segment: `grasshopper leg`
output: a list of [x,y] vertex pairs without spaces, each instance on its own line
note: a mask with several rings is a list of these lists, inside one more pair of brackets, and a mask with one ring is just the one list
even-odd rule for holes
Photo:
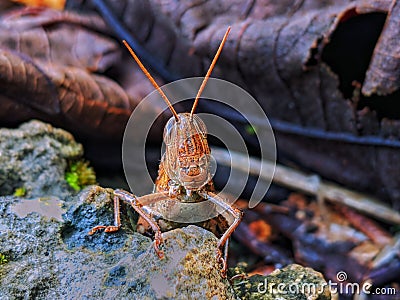
[[[221,269],[222,276],[226,277],[227,266],[228,248],[228,244],[229,238],[240,222],[242,217],[242,212],[238,209],[232,206],[228,203],[222,198],[216,194],[212,192],[207,191],[203,191],[198,193],[199,194],[212,202],[223,209],[225,213],[229,214],[232,219],[229,227],[222,236],[219,240],[217,246],[217,259],[221,262],[222,266],[222,271]],[[222,252],[222,247],[225,246],[224,252]]]
[[114,216],[115,222],[114,226],[97,226],[90,230],[88,234],[93,234],[98,230],[103,229],[107,232],[114,232],[118,230],[121,226],[120,217],[119,204],[119,200],[122,200],[130,204],[135,211],[150,225],[154,233],[154,248],[156,253],[160,259],[164,258],[164,254],[160,247],[163,241],[162,237],[162,233],[160,228],[154,219],[152,218],[150,213],[146,212],[143,206],[152,203],[163,200],[168,199],[168,196],[162,193],[156,193],[138,197],[132,194],[122,190],[114,190]]
[[221,273],[224,278],[226,277],[227,267],[228,252],[229,244],[229,239],[228,237],[224,246],[224,252],[223,254],[220,248],[217,248],[217,261],[221,264],[222,268],[221,269]]
[[119,201],[119,197],[115,195],[114,196],[114,225],[108,226],[101,225],[93,227],[88,233],[88,235],[92,235],[97,231],[103,229],[104,229],[105,232],[114,232],[118,231],[121,226],[120,217]]

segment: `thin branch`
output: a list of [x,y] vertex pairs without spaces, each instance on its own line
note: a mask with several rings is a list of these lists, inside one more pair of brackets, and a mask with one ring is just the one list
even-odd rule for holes
[[163,79],[169,82],[176,80],[181,78],[179,76],[173,73],[161,62],[150,54],[131,34],[111,11],[110,9],[103,0],[93,0],[93,4],[96,9],[104,19],[107,24],[113,29],[117,37],[121,40],[126,40],[130,44],[137,54],[141,57],[145,64],[149,66],[153,70],[159,74]]
[[[374,197],[350,190],[330,182],[321,180],[318,175],[307,175],[304,173],[288,167],[280,165],[276,165],[272,162],[252,157],[249,158],[245,155],[237,152],[233,152],[218,148],[212,148],[212,154],[218,163],[246,172],[248,171],[253,175],[258,176],[262,179],[267,180],[272,180],[274,183],[318,197],[322,197],[322,199],[347,206],[380,219],[383,221],[395,224],[400,224],[400,214],[386,205],[381,203]],[[266,172],[260,173],[262,168]],[[246,165],[249,160],[250,166]],[[275,167],[275,172],[272,171]]]

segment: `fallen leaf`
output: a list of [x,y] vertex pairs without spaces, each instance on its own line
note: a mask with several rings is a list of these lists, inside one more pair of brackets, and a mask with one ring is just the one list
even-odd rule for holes
[[372,94],[385,95],[393,93],[400,88],[400,59],[399,55],[400,51],[400,43],[399,39],[400,33],[400,5],[399,1],[392,1],[392,5],[389,10],[388,16],[380,38],[375,48],[371,61],[362,90],[363,94],[368,96]]
[[59,114],[60,110],[60,105],[56,90],[49,79],[41,68],[30,59],[17,52],[6,50],[0,48],[0,89],[3,96],[18,102],[23,103],[29,107],[37,109],[51,115]]
[[74,13],[43,9],[22,9],[3,15],[0,19],[0,40],[2,47],[15,51],[30,57],[33,60],[39,60],[43,62],[83,68],[95,72],[102,72],[111,67],[111,65],[120,59],[120,46],[110,37],[105,34],[108,30],[102,19],[96,16],[82,16]]
[[0,78],[1,95],[4,100],[4,108],[0,113],[3,122],[15,124],[17,120],[24,121],[29,118],[39,118],[70,130],[83,136],[100,137],[107,136],[117,138],[121,137],[135,101],[121,87],[117,82],[103,75],[91,73],[95,72],[103,72],[119,61],[121,50],[112,38],[105,34],[107,30],[103,21],[96,16],[84,17],[74,13],[40,9],[22,9],[3,15],[0,21],[0,39],[2,43],[0,50],[0,68],[2,76]]

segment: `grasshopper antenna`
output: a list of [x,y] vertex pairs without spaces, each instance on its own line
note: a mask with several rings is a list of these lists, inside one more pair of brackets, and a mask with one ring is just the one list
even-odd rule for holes
[[205,76],[196,96],[195,100],[190,113],[190,117],[192,118],[194,112],[198,104],[199,99],[204,89],[213,69],[224,46],[231,28],[230,26],[229,26],[223,38],[210,66]]
[[162,97],[168,106],[170,110],[174,116],[176,121],[179,122],[179,118],[178,115],[173,107],[171,103],[165,94],[161,89],[154,79],[142,63],[128,43],[124,40],[123,39],[123,43],[129,51],[132,56],[143,72]]

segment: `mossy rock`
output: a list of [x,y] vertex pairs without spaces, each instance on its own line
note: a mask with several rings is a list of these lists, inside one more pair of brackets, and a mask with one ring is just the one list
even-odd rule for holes
[[[71,189],[65,180],[65,171],[69,161],[77,160],[83,156],[83,149],[81,144],[77,143],[71,134],[61,129],[55,128],[48,124],[34,120],[23,124],[18,129],[0,129],[0,195],[12,195],[17,192],[17,196],[38,197],[46,195],[59,196],[63,198],[69,195]],[[24,191],[24,196],[19,192]]]
[[256,275],[246,278],[238,279],[234,280],[233,285],[235,291],[239,298],[245,300],[274,300],[278,299],[283,300],[330,300],[331,298],[330,290],[322,274],[310,268],[303,267],[297,264],[293,264],[281,269],[276,270],[267,276]]

